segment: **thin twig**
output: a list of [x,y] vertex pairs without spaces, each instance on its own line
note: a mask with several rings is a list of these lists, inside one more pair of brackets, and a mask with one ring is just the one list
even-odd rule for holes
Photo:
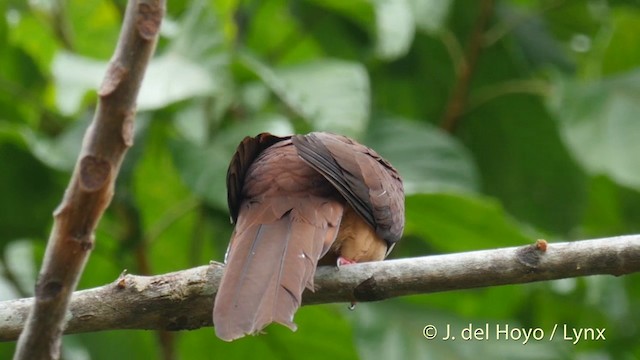
[[[640,234],[602,239],[549,244],[541,240],[532,245],[517,247],[358,264],[337,268],[321,266],[315,276],[316,292],[306,291],[303,297],[304,304],[376,301],[400,296],[521,283],[602,274],[618,276],[640,272]],[[212,309],[214,297],[222,274],[223,266],[217,262],[210,265],[152,277],[126,275],[107,285],[97,288],[76,292],[73,297],[65,326],[65,333],[91,332],[120,329],[153,329],[176,330],[194,329],[212,325]],[[0,341],[10,341],[16,338],[22,327],[33,298],[0,302]]]
[[67,14],[67,9],[65,9],[66,1],[56,0],[57,1],[52,1],[50,22],[55,34],[60,42],[66,50],[73,52],[74,48],[74,44],[71,27]]
[[51,232],[35,291],[36,297],[19,340],[14,359],[59,359],[61,338],[68,304],[93,246],[95,229],[102,215],[112,198],[115,180],[126,151],[133,144],[133,124],[135,116],[135,103],[146,67],[154,51],[165,6],[164,0],[131,0],[128,5],[119,40],[113,57],[98,93],[99,101],[93,121],[85,134],[83,146],[71,179],[61,203],[54,212],[54,225]]
[[480,11],[468,43],[465,59],[460,64],[462,68],[458,69],[453,91],[447,106],[441,123],[441,127],[450,133],[454,131],[458,124],[459,119],[464,112],[468,96],[471,79],[476,67],[480,52],[483,46],[483,35],[493,11],[493,0],[483,0],[480,4]]
[[552,85],[548,81],[536,79],[527,80],[523,79],[519,79],[517,80],[511,80],[479,88],[469,99],[468,104],[465,110],[465,113],[469,112],[482,105],[490,101],[503,96],[511,94],[530,94],[542,97],[550,95],[552,89]]
[[459,78],[463,69],[467,66],[463,48],[453,32],[448,29],[443,29],[443,31],[439,32],[439,37],[446,49],[454,69],[456,78]]

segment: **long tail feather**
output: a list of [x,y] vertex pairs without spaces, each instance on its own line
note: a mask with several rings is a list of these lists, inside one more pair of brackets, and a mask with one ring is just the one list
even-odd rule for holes
[[326,252],[336,237],[343,209],[341,203],[314,198],[303,201],[293,201],[287,210],[282,200],[274,207],[258,204],[243,211],[238,220],[238,227],[232,238],[225,271],[216,297],[214,309],[214,323],[217,336],[223,340],[230,341],[248,334],[254,334],[259,332],[270,323],[276,322],[296,330],[293,317],[301,302],[302,293],[306,286],[313,290],[313,278],[318,259]]

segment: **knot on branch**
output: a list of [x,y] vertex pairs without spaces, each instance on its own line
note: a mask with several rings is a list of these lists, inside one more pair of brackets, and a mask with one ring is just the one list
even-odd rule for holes
[[128,72],[126,67],[122,65],[119,61],[115,60],[110,62],[103,81],[98,92],[98,96],[105,97],[113,93],[118,86],[124,79]]
[[379,300],[384,297],[383,294],[379,293],[379,287],[377,286],[377,282],[374,276],[371,276],[361,283],[354,288],[353,293],[354,296],[357,301],[366,302]]
[[148,3],[140,3],[138,7],[138,12],[136,20],[136,25],[138,32],[143,39],[150,41],[154,39],[159,30],[163,14],[163,10],[162,7],[158,1],[152,1]]
[[537,269],[541,260],[547,249],[547,242],[544,240],[538,240],[535,244],[521,247],[517,250],[516,255],[518,262],[530,269]]
[[187,316],[183,315],[178,315],[180,316],[171,317],[167,319],[167,323],[165,329],[166,330],[171,331],[175,331],[182,330],[188,328],[189,320]]
[[110,177],[112,167],[110,163],[106,160],[92,155],[88,155],[83,157],[80,163],[80,185],[83,190],[89,192],[94,192],[102,189]]
[[61,282],[57,280],[52,280],[50,281],[39,282],[36,288],[36,296],[44,300],[50,300],[56,298],[60,294],[63,286]]
[[131,111],[127,113],[122,126],[122,139],[125,146],[129,147],[133,146],[134,130],[135,111]]

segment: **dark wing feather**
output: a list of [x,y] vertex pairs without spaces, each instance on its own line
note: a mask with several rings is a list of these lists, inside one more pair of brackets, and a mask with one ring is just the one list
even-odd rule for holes
[[327,133],[316,132],[305,135],[296,135],[291,138],[301,158],[322,175],[334,186],[361,217],[376,230],[376,234],[391,244],[399,240],[402,234],[404,226],[404,195],[402,181],[396,170],[373,150],[346,137]]
[[231,160],[227,173],[227,197],[230,214],[233,224],[237,221],[239,209],[242,198],[241,194],[246,174],[250,166],[259,154],[272,145],[279,142],[291,138],[289,137],[280,137],[267,133],[262,133],[254,137],[245,137],[238,146]]
[[357,174],[353,174],[339,164],[333,154],[327,148],[321,140],[312,134],[306,135],[297,135],[292,137],[292,141],[296,147],[299,156],[317,171],[321,173],[345,198],[349,203],[371,226],[375,228],[375,221],[370,204],[367,202],[368,194],[368,190],[364,187],[361,179],[359,179]]

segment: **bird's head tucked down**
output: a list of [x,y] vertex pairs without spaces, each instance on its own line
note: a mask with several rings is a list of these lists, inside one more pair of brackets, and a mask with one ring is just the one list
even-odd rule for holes
[[231,161],[227,175],[228,204],[235,227],[227,253],[225,270],[215,301],[213,318],[216,334],[225,341],[230,341],[248,334],[256,334],[273,321],[295,330],[293,315],[301,303],[302,294],[305,288],[313,289],[313,278],[317,264],[344,264],[383,260],[401,237],[404,225],[404,196],[402,180],[392,165],[371,149],[347,137],[328,133],[315,132],[310,134],[279,137],[266,133],[242,139]]

